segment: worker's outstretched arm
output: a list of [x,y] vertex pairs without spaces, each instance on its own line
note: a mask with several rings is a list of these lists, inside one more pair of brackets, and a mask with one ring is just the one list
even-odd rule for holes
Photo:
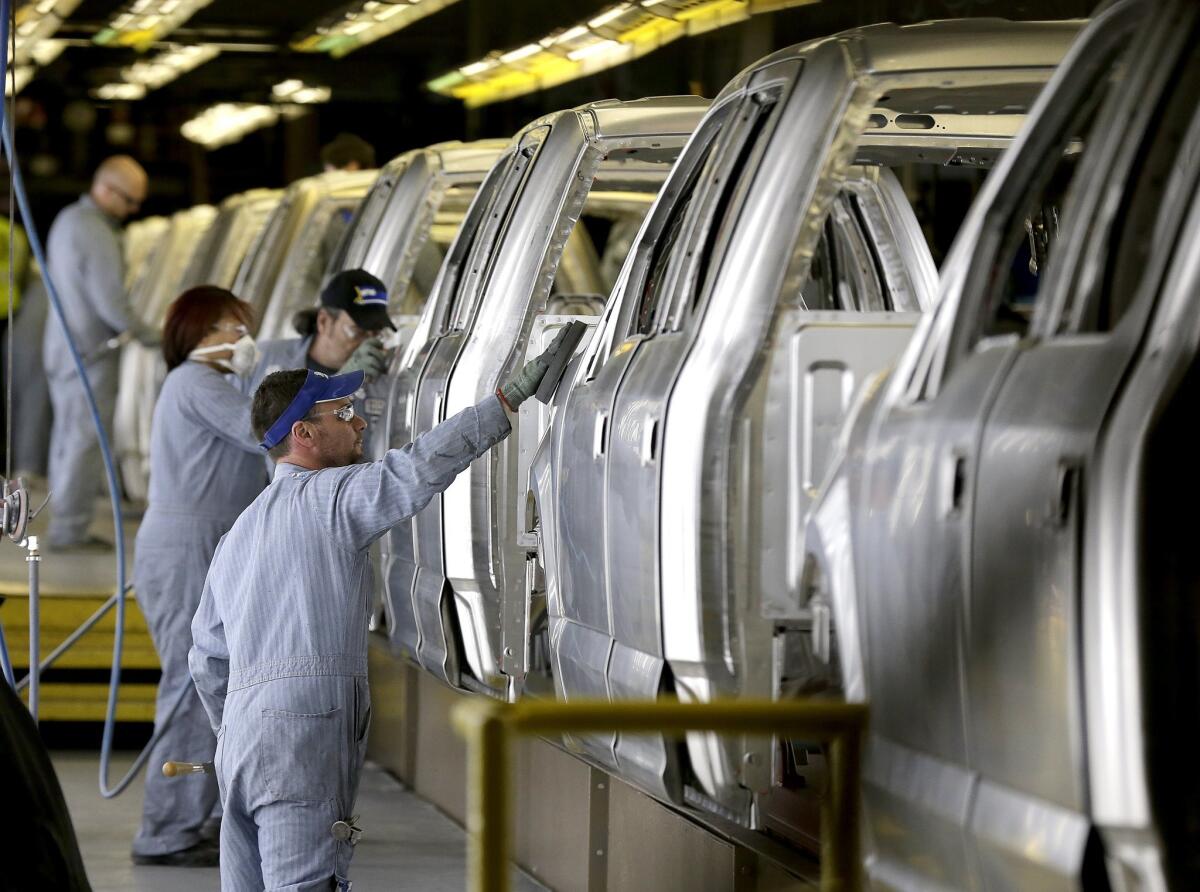
[[393,526],[417,513],[436,495],[445,490],[460,472],[508,434],[511,429],[504,407],[496,396],[490,397],[446,420],[401,449],[389,450],[382,460],[353,467],[349,473],[338,476],[333,484],[334,490],[327,501],[328,523],[335,539],[345,547],[355,550],[363,549]]
[[383,460],[354,468],[351,472],[331,477],[333,491],[325,503],[332,535],[344,546],[356,550],[364,549],[389,529],[424,508],[434,496],[445,490],[464,469],[512,431],[505,411],[515,413],[522,402],[538,391],[558,350],[572,350],[579,337],[572,339],[569,327],[562,330],[545,352],[528,362],[493,395],[434,427],[404,448],[389,451]]
[[210,584],[206,581],[201,600],[192,621],[193,645],[189,653],[189,667],[192,678],[215,733],[221,726],[223,718],[223,708],[227,690],[229,670],[229,653],[222,621],[218,613]]

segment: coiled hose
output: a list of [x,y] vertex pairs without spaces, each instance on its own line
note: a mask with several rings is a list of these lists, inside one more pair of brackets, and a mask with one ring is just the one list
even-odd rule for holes
[[[33,254],[41,270],[48,297],[62,331],[85,394],[101,451],[114,519],[117,581],[115,600],[116,618],[111,672],[101,748],[99,772],[99,788],[102,798],[113,798],[125,790],[142,768],[162,733],[189,692],[185,685],[164,719],[158,723],[151,738],[124,777],[110,788],[108,781],[116,716],[126,615],[126,583],[125,539],[118,481],[110,445],[86,371],[84,362],[71,335],[36,227],[16,155],[12,127],[4,103],[0,101],[0,129],[5,153],[8,157],[12,184]],[[12,22],[12,0],[0,0],[0,69],[8,79],[10,31]],[[39,672],[48,662],[30,668],[30,673]],[[37,634],[38,630],[30,629],[30,635]]]

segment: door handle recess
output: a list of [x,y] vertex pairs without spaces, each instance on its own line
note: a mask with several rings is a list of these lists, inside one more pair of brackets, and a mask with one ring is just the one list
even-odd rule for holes
[[658,427],[659,419],[655,417],[647,417],[642,435],[641,452],[642,463],[645,465],[653,462],[657,459],[658,449]]
[[1071,516],[1073,506],[1078,499],[1081,469],[1078,461],[1074,459],[1062,458],[1059,463],[1054,502],[1051,508],[1049,520],[1059,527],[1066,527]]
[[597,414],[595,422],[593,444],[593,454],[594,458],[600,458],[604,456],[606,447],[608,414],[604,413]]
[[952,517],[961,513],[965,501],[967,469],[967,457],[960,453],[952,453],[949,458],[943,492],[945,516]]

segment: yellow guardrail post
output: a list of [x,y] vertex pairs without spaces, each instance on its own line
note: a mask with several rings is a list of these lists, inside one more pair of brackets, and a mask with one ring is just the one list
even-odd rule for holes
[[673,701],[577,702],[529,701],[508,705],[496,701],[472,698],[454,707],[454,726],[468,741],[468,832],[469,836],[468,889],[472,892],[508,892],[510,886],[508,800],[510,743],[513,735],[556,735],[566,733],[608,732],[681,734],[694,731],[812,738],[826,742],[831,781],[821,809],[822,823],[821,892],[858,892],[862,887],[860,829],[861,807],[860,773],[863,735],[866,725],[866,706],[815,700],[744,700],[707,703],[681,703]]

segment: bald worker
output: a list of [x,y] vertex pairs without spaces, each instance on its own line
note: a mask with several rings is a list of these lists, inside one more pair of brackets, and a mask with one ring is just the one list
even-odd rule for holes
[[[157,343],[156,335],[140,324],[131,313],[125,287],[121,224],[139,209],[148,192],[148,177],[142,167],[130,156],[106,158],[95,173],[89,192],[61,211],[51,226],[47,247],[49,271],[59,295],[68,328],[82,357],[106,430],[111,433],[118,377],[118,352],[106,346],[112,338],[127,332],[147,344]],[[50,437],[49,486],[54,495],[46,547],[56,551],[109,549],[112,545],[88,534],[95,497],[102,490],[103,468],[92,418],[60,325],[52,319],[46,326],[43,341],[43,356],[54,415]]]

